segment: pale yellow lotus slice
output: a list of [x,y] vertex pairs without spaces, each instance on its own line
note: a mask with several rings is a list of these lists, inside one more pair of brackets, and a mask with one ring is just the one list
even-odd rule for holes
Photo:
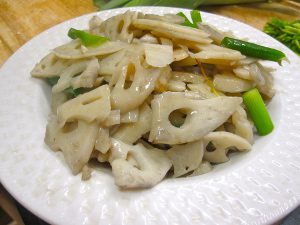
[[203,156],[204,152],[203,143],[201,139],[200,141],[192,142],[187,144],[181,145],[176,145],[171,148],[167,152],[168,157],[171,159],[174,169],[174,173],[173,177],[179,177],[198,168],[201,163]]
[[53,52],[57,57],[65,59],[77,59],[95,56],[100,56],[110,54],[118,51],[128,46],[126,43],[118,41],[108,41],[96,47],[86,47],[84,51],[81,47],[81,41],[77,39],[58,47],[53,50]]
[[214,76],[213,83],[214,87],[218,90],[223,92],[232,93],[239,93],[244,92],[249,90],[255,86],[254,82],[248,81],[250,80],[245,80],[233,75],[234,74],[218,74]]
[[69,124],[61,128],[55,116],[52,116],[49,121],[47,126],[45,138],[45,142],[51,149],[56,150],[61,150],[68,165],[71,169],[74,174],[78,174],[86,164],[89,160],[94,146],[97,135],[98,130],[98,126],[96,122],[91,123],[87,123],[81,120],[76,121]]
[[[227,154],[230,149],[241,151],[250,150],[251,146],[249,142],[245,139],[235,134],[234,134],[227,132],[221,131],[217,131],[219,132],[212,132],[208,134],[203,138],[204,144],[204,145],[206,149],[204,153],[204,159],[210,162],[215,163],[221,163],[225,162],[229,160]],[[208,147],[207,146],[207,145],[212,145]]]
[[166,155],[165,151],[154,148],[150,149],[145,148],[142,144],[132,145],[127,144],[121,141],[114,139],[112,146],[112,152],[123,152],[123,156],[118,158],[116,156],[111,162],[113,176],[114,176],[116,185],[122,188],[130,189],[131,188],[147,188],[152,187],[157,184],[163,179],[170,168],[172,164],[170,160]]
[[[194,92],[190,93],[186,92],[165,92],[165,93],[158,95],[152,100],[151,105],[153,113],[152,124],[149,139],[150,142],[167,144],[180,144],[199,140],[204,136],[218,127],[227,120],[242,102],[242,98],[238,97],[227,97],[223,96],[202,100],[198,99],[202,97]],[[169,115],[176,110],[184,110],[187,116],[183,125],[179,127],[176,127],[171,124],[169,120]]]
[[122,124],[117,131],[113,135],[114,138],[121,140],[124,142],[132,144],[142,137],[142,135],[150,131],[151,126],[152,114],[151,108],[146,104],[144,104],[140,109],[140,114],[137,122],[134,123]]
[[207,44],[212,42],[212,40],[210,39],[208,34],[201,30],[184,26],[176,24],[169,23],[161,21],[145,19],[137,19],[133,21],[133,25],[138,28],[141,29],[145,30],[149,30],[156,33],[156,34],[172,39],[177,39],[191,41],[198,43],[202,43]]
[[50,53],[44,57],[39,63],[35,65],[34,69],[30,72],[33,77],[44,78],[57,76],[61,75],[59,74],[70,65],[73,63],[72,61],[58,58],[54,53]]
[[103,122],[109,115],[111,110],[110,99],[110,91],[108,85],[103,85],[89,92],[80,95],[75,98],[68,101],[59,106],[57,110],[57,114],[60,127],[64,126],[66,122],[77,120],[79,119],[87,122],[91,122],[95,120],[99,122]]

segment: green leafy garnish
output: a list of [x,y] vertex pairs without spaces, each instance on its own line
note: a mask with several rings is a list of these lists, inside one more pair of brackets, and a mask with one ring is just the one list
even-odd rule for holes
[[81,40],[82,44],[89,47],[95,47],[100,45],[104,43],[109,40],[107,37],[100,36],[91,34],[81,30],[73,29],[75,28],[70,28],[68,32],[68,36],[72,39],[77,39],[77,38]]
[[259,135],[266,135],[270,133],[271,133],[274,128],[274,126],[272,120],[261,96],[259,92],[256,88],[253,89],[249,91],[248,91],[243,94],[243,101],[253,121]]
[[202,20],[200,12],[197,10],[192,10],[190,13],[192,20],[192,22],[190,22],[188,18],[187,18],[183,12],[180,12],[176,14],[184,18],[185,20],[183,24],[182,25],[194,28],[198,28],[197,23],[202,22]]
[[300,20],[293,21],[291,22],[278,19],[274,18],[264,26],[264,32],[268,34],[284,44],[300,56]]

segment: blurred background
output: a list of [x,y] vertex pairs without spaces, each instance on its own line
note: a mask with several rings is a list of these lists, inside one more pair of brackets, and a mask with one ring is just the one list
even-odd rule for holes
[[[248,24],[262,31],[267,33],[291,48],[296,54],[300,55],[300,0],[295,1],[289,0],[276,1],[244,0],[228,0],[141,0],[50,0],[0,0],[0,67],[16,50],[33,37],[45,30],[66,20],[85,14],[101,10],[119,7],[147,5],[170,6],[188,8],[195,8],[204,11],[226,16]],[[29,212],[13,199],[0,184],[0,225],[19,225],[26,224],[43,225],[47,224]],[[300,207],[289,216],[281,221],[277,221],[276,225],[296,225],[300,224]]]

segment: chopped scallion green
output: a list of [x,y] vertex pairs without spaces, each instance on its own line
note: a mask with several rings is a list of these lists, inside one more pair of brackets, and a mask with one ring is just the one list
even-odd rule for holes
[[179,12],[178,14],[177,12],[177,15],[182,17],[186,20],[180,25],[182,25],[195,28],[193,22],[192,24],[183,12]]
[[248,91],[243,94],[243,101],[252,119],[257,130],[258,134],[262,136],[271,133],[274,128],[274,126],[272,120],[261,96],[259,92],[256,88],[255,88],[249,91]]
[[182,22],[182,25],[194,28],[198,28],[197,23],[202,22],[202,20],[200,12],[197,10],[192,10],[190,13],[192,20],[192,22],[190,21],[189,20],[183,12],[180,12],[176,14],[184,18],[185,20],[183,24]]
[[104,43],[109,40],[107,37],[100,36],[91,34],[81,30],[73,29],[75,28],[70,28],[68,32],[68,36],[72,39],[74,39],[78,38],[81,40],[82,44],[88,47],[95,47],[100,45]]
[[190,12],[193,23],[194,24],[197,26],[197,23],[202,22],[202,20],[200,12],[197,10],[193,10]]
[[228,37],[226,37],[221,41],[221,46],[235,50],[239,51],[244,55],[256,58],[273,61],[280,63],[286,57],[284,53],[278,50],[253,43],[248,42],[241,40]]

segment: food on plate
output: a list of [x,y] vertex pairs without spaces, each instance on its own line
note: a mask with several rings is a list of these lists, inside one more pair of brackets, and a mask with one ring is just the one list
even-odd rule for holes
[[275,93],[271,71],[260,63],[259,57],[279,62],[286,57],[283,52],[236,39],[203,22],[200,13],[194,10],[191,14],[192,23],[183,13],[175,14],[158,15],[129,11],[105,20],[95,16],[90,20],[88,30],[69,29],[68,36],[73,40],[54,49],[35,66],[31,73],[33,77],[45,79],[52,88],[51,109],[45,135],[45,142],[53,151],[62,151],[66,163],[74,175],[81,173],[83,181],[91,178],[93,173],[88,163],[93,160],[110,165],[117,185],[124,189],[153,187],[166,177],[196,176],[210,171],[215,164],[229,161],[228,151],[249,151],[254,141],[253,137],[256,129],[261,136],[272,132],[273,124],[264,103],[271,100]]
[[221,45],[228,48],[240,51],[243,54],[247,56],[254,57],[267,60],[278,62],[280,62],[285,58],[285,54],[282,52],[278,50],[271,48],[266,47],[252,43],[245,41],[232,38],[228,37],[226,37],[222,40]]

